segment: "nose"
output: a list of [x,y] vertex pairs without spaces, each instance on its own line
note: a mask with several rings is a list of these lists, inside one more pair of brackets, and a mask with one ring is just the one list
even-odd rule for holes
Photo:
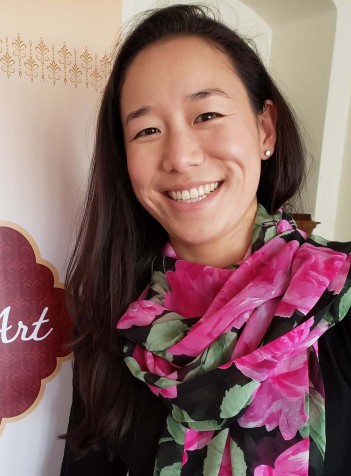
[[164,143],[163,160],[163,167],[166,172],[175,172],[182,173],[187,171],[190,167],[202,164],[204,160],[204,152],[195,133],[188,130],[181,129],[179,130],[168,131],[167,138]]

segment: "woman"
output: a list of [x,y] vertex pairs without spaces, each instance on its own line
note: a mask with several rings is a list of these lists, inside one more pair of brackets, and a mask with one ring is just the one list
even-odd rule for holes
[[75,388],[66,451],[61,475],[73,475],[163,475],[347,475],[351,417],[350,324],[350,244],[330,243],[316,237],[308,239],[280,207],[297,193],[304,175],[304,153],[294,116],[254,51],[236,34],[213,18],[208,10],[194,6],[177,5],[151,13],[128,35],[119,51],[102,102],[86,209],[66,281],[77,334],[75,345]]

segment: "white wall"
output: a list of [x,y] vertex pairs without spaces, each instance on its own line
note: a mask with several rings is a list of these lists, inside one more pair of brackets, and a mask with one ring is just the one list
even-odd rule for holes
[[316,203],[318,177],[324,130],[324,126],[328,95],[335,29],[335,22],[336,12],[334,8],[317,11],[313,16],[305,16],[280,24],[274,25],[273,30],[272,50],[270,64],[270,70],[295,110],[302,123],[309,156],[308,166],[310,170],[303,198],[303,211],[314,214]]
[[351,87],[351,64],[350,60],[351,42],[350,24],[351,14],[351,2],[347,0],[333,0],[337,8],[337,18],[332,65],[325,122],[318,187],[316,207],[316,217],[322,222],[318,229],[319,233],[333,239],[351,241],[351,224],[349,204],[351,180],[350,167],[351,158],[350,153],[350,145]]
[[337,239],[343,241],[350,241],[351,234],[350,230],[351,212],[350,214],[351,194],[351,188],[350,184],[351,180],[351,100],[348,106],[349,115],[347,123],[345,143],[340,181],[338,190],[339,190],[337,202],[337,207],[335,229],[336,230],[335,234]]

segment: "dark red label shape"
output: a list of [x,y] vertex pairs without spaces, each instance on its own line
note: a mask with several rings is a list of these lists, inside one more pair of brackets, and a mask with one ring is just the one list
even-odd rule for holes
[[43,264],[39,263],[34,250],[27,238],[17,230],[7,226],[0,226],[0,419],[16,417],[30,408],[37,399],[41,388],[41,381],[54,373],[58,364],[57,358],[67,356],[70,352],[69,344],[71,333],[71,322],[64,305],[64,292],[62,288],[55,286],[53,271]]

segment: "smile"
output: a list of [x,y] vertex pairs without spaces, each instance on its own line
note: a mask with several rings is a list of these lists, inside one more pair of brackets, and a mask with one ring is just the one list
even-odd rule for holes
[[203,200],[209,196],[213,192],[218,188],[220,182],[213,182],[203,185],[198,186],[200,187],[194,187],[190,189],[186,190],[180,190],[167,192],[168,196],[173,200],[180,202],[187,203],[192,203]]

